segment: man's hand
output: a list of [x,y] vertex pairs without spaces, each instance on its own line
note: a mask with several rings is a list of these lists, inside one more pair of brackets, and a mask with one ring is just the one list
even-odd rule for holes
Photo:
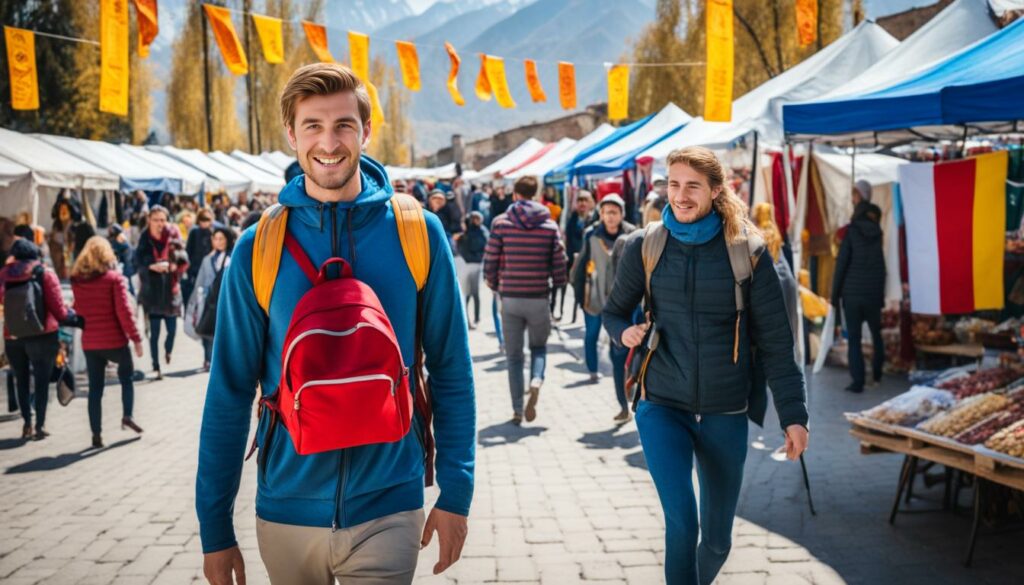
[[210,585],[245,585],[246,582],[243,557],[238,547],[235,546],[231,548],[204,555],[204,564],[203,569],[204,575]]
[[133,342],[134,352],[136,356],[140,358],[143,357],[143,346],[141,342],[135,341],[137,342]]
[[645,324],[631,326],[624,331],[621,336],[621,341],[624,346],[628,348],[634,348],[642,343],[645,335],[650,326],[650,323],[643,323]]
[[785,444],[787,457],[790,460],[796,460],[807,449],[809,438],[809,434],[807,429],[801,425],[794,424],[787,427]]
[[421,547],[425,548],[432,541],[433,532],[437,531],[439,542],[439,560],[432,570],[435,575],[442,573],[459,560],[468,531],[467,517],[434,508],[430,513],[425,523],[423,535],[421,539]]

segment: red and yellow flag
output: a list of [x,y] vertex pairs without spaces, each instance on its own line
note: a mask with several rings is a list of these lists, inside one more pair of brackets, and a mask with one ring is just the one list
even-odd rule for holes
[[275,64],[284,63],[283,35],[282,30],[282,20],[278,18],[256,14],[251,14],[253,23],[260,41],[265,59],[268,63]]
[[619,64],[615,64],[610,67],[607,74],[608,92],[608,114],[609,120],[621,120],[628,118],[628,111],[629,69],[627,65]]
[[796,0],[795,7],[799,44],[802,48],[808,46],[816,41],[818,12],[817,0]]
[[479,100],[486,101],[490,101],[492,98],[492,89],[489,82],[486,71],[486,64],[488,57],[485,53],[480,53],[480,68],[475,85],[475,93]]
[[335,61],[328,48],[327,32],[325,26],[306,21],[302,21],[302,25],[311,48],[318,59],[322,62],[333,63]]
[[243,75],[248,73],[248,62],[243,48],[232,23],[229,10],[225,8],[208,4],[202,4],[207,16],[222,56],[229,71],[236,75]]
[[524,62],[526,82],[533,102],[546,102],[546,95],[542,87],[537,70],[536,61],[527,58]]
[[369,80],[370,59],[369,58],[369,38],[367,35],[353,31],[349,31],[348,36],[351,67],[358,77],[365,82]]
[[421,87],[421,83],[418,56],[416,47],[413,43],[404,41],[396,41],[396,49],[398,57],[404,85],[409,89],[413,91],[420,91]]
[[100,6],[101,69],[100,76],[100,111],[124,116],[128,114],[129,91],[129,17],[127,0],[102,0]]
[[575,71],[574,64],[567,62],[558,62],[559,82],[559,91],[561,107],[567,110],[576,109],[576,94]]
[[498,104],[503,108],[514,108],[516,105],[511,95],[506,76],[503,58],[487,55],[485,61],[485,65],[486,77]]
[[10,81],[12,110],[39,110],[38,82],[34,44],[34,33],[29,30],[4,26],[6,49]]
[[445,48],[451,63],[447,84],[449,92],[455,104],[459,106],[465,106],[465,101],[458,88],[457,83],[457,77],[461,62],[461,60],[453,46],[449,42],[445,42]]
[[138,35],[138,53],[141,58],[147,58],[149,55],[149,47],[155,39],[158,33],[159,28],[158,23],[158,13],[157,0],[134,0],[136,8]]
[[731,114],[734,70],[733,7],[732,0],[707,0],[706,9],[706,79],[704,113],[705,120],[727,122],[731,120]]

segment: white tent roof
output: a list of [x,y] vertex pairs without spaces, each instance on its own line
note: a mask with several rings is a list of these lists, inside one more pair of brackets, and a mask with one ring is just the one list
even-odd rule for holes
[[545,175],[568,164],[579,154],[589,148],[599,143],[615,131],[615,128],[605,122],[590,133],[580,139],[572,146],[550,161],[550,166],[542,173]]
[[476,177],[476,179],[485,181],[493,179],[497,173],[516,166],[529,158],[545,145],[545,143],[531,137],[517,147],[506,155],[482,169]]
[[248,191],[252,185],[252,180],[238,172],[213,159],[198,149],[181,149],[171,146],[149,146],[148,148],[164,153],[189,165],[217,179],[221,188],[228,193],[236,193]]
[[552,163],[560,159],[562,155],[579,142],[577,140],[569,138],[563,138],[554,144],[550,150],[540,157],[532,162],[523,166],[509,174],[505,176],[510,179],[516,179],[526,176],[533,176],[542,177],[553,168]]
[[283,170],[277,165],[259,156],[250,154],[237,149],[231,152],[231,156],[247,163],[252,166],[254,166],[266,173],[276,176],[283,176]]
[[140,146],[124,144],[118,146],[136,157],[147,161],[154,166],[165,169],[182,180],[182,194],[193,195],[203,190],[215,191],[220,189],[220,182],[195,168],[161,152]]
[[0,156],[0,187],[5,187],[14,182],[22,180],[29,177],[31,171],[28,167]]
[[761,140],[779,145],[784,139],[781,110],[784,103],[811,99],[831,90],[861,73],[900,43],[872,21],[864,21],[855,28],[809,58],[750,91],[733,102],[732,122],[708,122],[699,117],[671,137],[639,154],[637,158],[651,157],[657,161],[664,160],[668,153],[677,148],[695,145],[714,147],[725,146],[753,131],[758,131]]
[[247,177],[251,182],[251,188],[252,192],[277,193],[285,186],[283,173],[273,174],[268,173],[240,159],[219,151],[215,151],[207,154],[213,159],[227,167]]
[[131,152],[109,143],[63,136],[36,134],[33,135],[64,151],[121,176],[121,190],[128,191],[139,189],[149,191],[165,191],[175,193],[182,193],[182,178],[171,171],[134,156]]
[[590,172],[608,172],[621,170],[623,157],[635,158],[637,152],[656,143],[668,133],[681,127],[685,128],[693,119],[690,115],[673,103],[669,103],[665,107],[638,129],[597,152],[578,162],[574,165],[580,174],[586,174]]
[[70,155],[47,143],[34,137],[9,130],[0,128],[0,155],[29,168],[36,185],[46,187],[103,190],[118,190],[121,181],[117,175]]
[[268,152],[261,153],[260,157],[270,162],[281,169],[283,171],[287,169],[290,165],[296,161],[296,158],[280,151],[274,151]]
[[[430,168],[416,167],[406,167],[386,166],[385,168],[387,175],[390,180],[404,180],[422,178],[443,178],[448,179],[456,177],[456,163],[450,163],[448,164]],[[471,171],[464,171],[463,178],[470,178],[466,176],[475,172]]]

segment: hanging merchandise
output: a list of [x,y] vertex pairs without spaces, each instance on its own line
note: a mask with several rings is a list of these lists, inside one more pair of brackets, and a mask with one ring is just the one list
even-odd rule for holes
[[482,53],[480,55],[480,68],[475,85],[475,92],[477,97],[482,101],[490,101],[492,98],[492,91],[486,71],[486,64],[488,56]]
[[574,64],[567,62],[558,62],[559,82],[559,89],[561,108],[568,110],[572,110],[576,108],[576,94],[575,71]]
[[732,0],[708,0],[706,7],[706,73],[704,117],[706,121],[727,122],[731,120],[734,60],[733,23],[733,11]]
[[367,35],[353,31],[348,31],[348,36],[351,68],[361,80],[365,82],[369,80],[370,75],[369,44],[369,38]]
[[248,62],[243,48],[234,28],[228,9],[207,4],[203,6],[222,56],[229,71],[236,75],[243,75],[248,73]]
[[453,46],[446,41],[445,48],[450,60],[451,65],[447,82],[447,88],[455,104],[459,106],[465,106],[465,101],[458,88],[457,83],[457,78],[461,60]]
[[414,43],[403,41],[395,41],[396,49],[404,85],[412,91],[420,91],[421,85],[418,55],[416,47]]
[[506,78],[503,58],[487,55],[484,62],[485,64],[486,77],[498,104],[503,108],[510,109],[516,106],[509,89]]
[[251,14],[253,22],[262,46],[264,56],[266,61],[271,64],[280,64],[284,62],[284,56],[282,26],[282,19],[271,17],[263,15]]
[[32,31],[7,26],[4,27],[11,92],[11,105],[13,110],[39,110],[38,82],[35,55],[34,40],[35,36]]
[[536,62],[531,59],[525,59],[524,63],[526,82],[531,98],[534,103],[545,102],[547,101],[546,95],[542,87],[538,74]]
[[311,48],[318,59],[322,62],[333,63],[335,60],[329,50],[326,28],[322,25],[306,21],[302,21],[302,25]]
[[812,44],[816,41],[817,33],[817,25],[818,13],[817,8],[818,0],[796,0],[795,6],[795,10],[799,43],[800,47],[806,47]]
[[141,58],[147,58],[149,55],[149,47],[155,39],[158,33],[159,28],[158,23],[158,13],[157,0],[134,0],[136,8],[138,35],[138,53]]
[[628,118],[628,109],[629,69],[627,65],[616,64],[611,66],[608,70],[607,76],[608,90],[608,116],[609,120],[622,120]]
[[127,0],[102,0],[100,7],[101,69],[100,78],[100,98],[99,107],[100,111],[125,116],[128,112],[129,90],[129,20]]

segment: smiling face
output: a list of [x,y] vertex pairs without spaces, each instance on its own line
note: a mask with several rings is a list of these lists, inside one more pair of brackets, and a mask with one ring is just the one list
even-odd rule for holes
[[360,154],[368,142],[370,135],[370,122],[363,123],[360,117],[359,104],[354,90],[324,95],[312,95],[299,100],[295,106],[294,125],[287,128],[289,143],[296,150],[299,163],[306,176],[306,190],[311,197],[323,201],[353,200],[361,190],[361,183],[358,176]]
[[721,185],[712,188],[706,176],[684,163],[676,163],[669,166],[667,196],[669,205],[676,220],[682,223],[692,223],[704,217],[710,213],[714,200],[722,191]]

